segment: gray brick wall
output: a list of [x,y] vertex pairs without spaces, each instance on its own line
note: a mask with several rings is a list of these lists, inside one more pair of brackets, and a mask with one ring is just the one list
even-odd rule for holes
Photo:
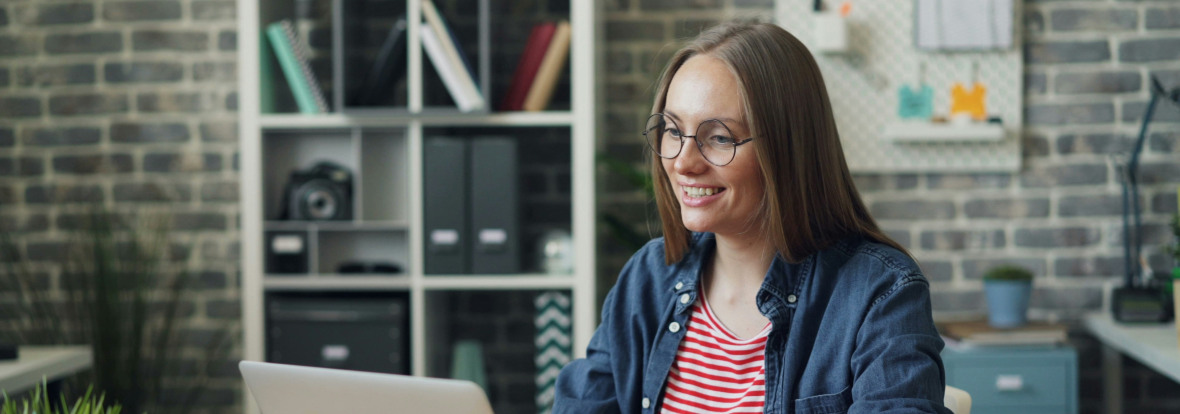
[[[0,232],[20,232],[17,236],[32,259],[45,262],[48,281],[61,269],[56,267],[83,203],[105,202],[122,211],[171,211],[175,256],[195,270],[198,288],[184,313],[187,323],[205,333],[225,321],[240,319],[238,284],[239,267],[238,190],[236,112],[236,2],[209,0],[156,1],[81,1],[15,0],[0,3]],[[236,370],[219,369],[199,412],[231,413],[240,411],[241,385]],[[185,344],[195,357],[204,345],[198,337]],[[225,365],[240,357],[240,343],[235,348]]]
[[[1020,172],[977,174],[856,174],[856,184],[882,227],[917,256],[932,283],[934,306],[940,317],[980,314],[986,310],[979,279],[988,268],[1003,263],[1022,264],[1037,273],[1032,316],[1075,323],[1080,315],[1100,308],[1101,286],[1122,274],[1120,176],[1110,158],[1126,153],[1133,145],[1148,97],[1148,76],[1158,74],[1166,86],[1180,86],[1180,4],[1174,1],[1054,0],[1024,0],[1025,115],[1023,163]],[[612,156],[642,165],[636,121],[650,110],[654,81],[668,56],[703,24],[734,18],[766,20],[773,16],[774,1],[614,0],[605,3],[605,101],[601,134],[602,148]],[[1142,156],[1141,185],[1145,242],[1153,266],[1162,271],[1174,264],[1156,248],[1170,239],[1164,225],[1175,210],[1180,173],[1177,137],[1180,126],[1180,108],[1160,105]],[[600,211],[632,220],[637,230],[658,234],[654,206],[643,193],[610,174],[601,175]],[[1138,364],[1127,369],[1127,412],[1164,412],[1180,406],[1176,384]],[[1076,327],[1072,339],[1081,352],[1081,391],[1083,412],[1098,412],[1101,392],[1097,343]],[[604,293],[631,252],[618,246],[610,231],[600,232],[600,289]]]

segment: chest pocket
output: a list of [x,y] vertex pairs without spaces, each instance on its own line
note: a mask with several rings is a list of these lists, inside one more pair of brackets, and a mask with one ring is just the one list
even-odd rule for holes
[[820,395],[795,400],[795,414],[830,414],[845,413],[848,411],[852,401],[850,387],[846,387],[841,391],[836,393]]

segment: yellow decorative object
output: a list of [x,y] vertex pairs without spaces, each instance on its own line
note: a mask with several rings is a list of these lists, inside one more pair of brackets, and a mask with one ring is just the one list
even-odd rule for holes
[[951,104],[950,115],[967,114],[976,120],[985,121],[987,117],[986,106],[986,88],[982,83],[975,82],[971,91],[967,91],[965,87],[960,83],[955,83],[952,88],[951,93]]

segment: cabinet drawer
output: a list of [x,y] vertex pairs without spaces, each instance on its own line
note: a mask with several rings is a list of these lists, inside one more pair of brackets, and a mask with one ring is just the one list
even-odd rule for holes
[[972,399],[982,405],[1004,406],[1009,405],[1023,406],[1040,405],[1065,405],[1067,394],[1067,368],[1060,364],[1026,365],[999,364],[987,365],[964,364],[955,368],[948,381],[955,386],[964,389],[972,395]]

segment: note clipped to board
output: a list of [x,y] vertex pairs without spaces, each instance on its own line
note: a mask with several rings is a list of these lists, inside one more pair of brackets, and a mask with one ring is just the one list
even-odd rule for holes
[[1010,49],[1013,43],[1014,0],[916,0],[915,27],[915,40],[917,48],[928,50],[955,50],[960,51]]

